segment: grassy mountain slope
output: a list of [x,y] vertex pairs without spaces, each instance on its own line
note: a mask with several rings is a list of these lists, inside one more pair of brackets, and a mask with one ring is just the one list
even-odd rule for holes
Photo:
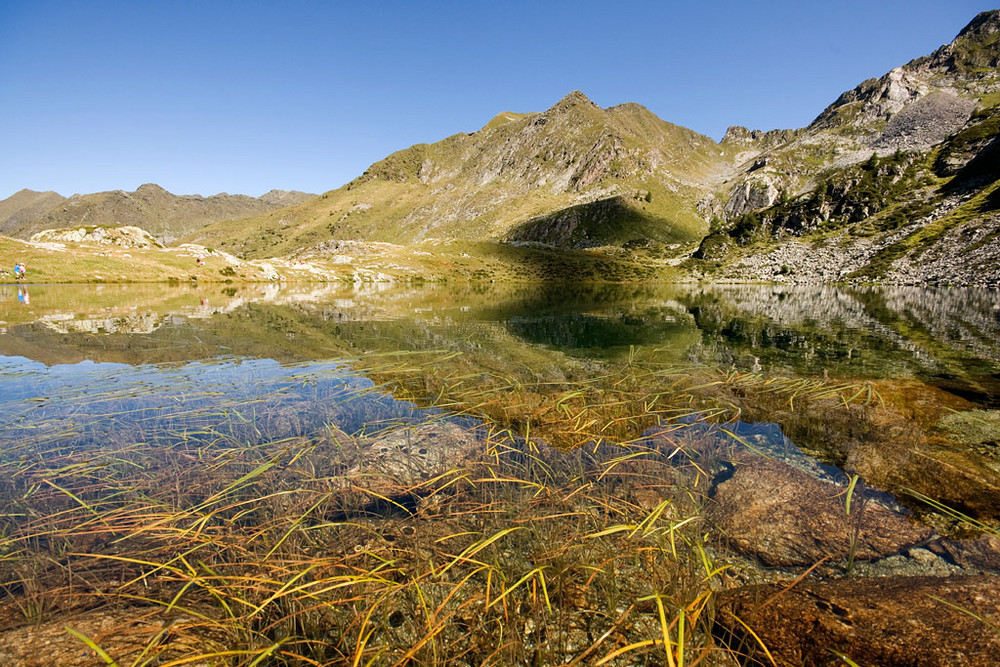
[[[349,184],[297,206],[243,220],[212,225],[190,236],[188,240],[254,256],[285,253],[329,239],[359,239],[409,243],[435,236],[473,240],[542,240],[560,246],[586,247],[646,238],[667,242],[696,242],[705,232],[706,224],[694,205],[706,192],[704,183],[718,177],[727,163],[725,151],[709,138],[661,120],[639,105],[629,104],[602,110],[579,92],[572,93],[545,112],[528,114],[501,113],[477,133],[455,135],[435,144],[419,144],[386,157]],[[599,213],[576,215],[572,211],[585,211],[596,206]]]
[[66,200],[55,193],[34,193],[24,190],[0,202],[0,233],[12,237],[26,239],[38,231],[79,226],[138,226],[165,241],[170,241],[213,222],[266,212],[303,201],[312,195],[300,192],[272,191],[259,198],[242,195],[221,194],[209,197],[194,195],[181,196],[175,195],[154,184],[144,184],[134,192],[113,191],[73,196]]
[[[733,126],[720,143],[664,121],[636,103],[602,109],[576,91],[542,113],[500,113],[477,132],[458,134],[432,144],[418,144],[387,156],[345,186],[316,197],[274,192],[257,199],[236,196],[176,197],[155,186],[70,198],[33,221],[36,228],[103,224],[140,226],[160,236],[227,250],[245,258],[284,257],[339,261],[343,242],[390,243],[417,256],[444,239],[495,254],[501,244],[583,250],[613,259],[669,265],[681,253],[698,248],[691,269],[732,280],[873,280],[1000,284],[1000,9],[978,15],[951,43],[842,94],[806,128],[764,132]],[[39,193],[18,193],[21,202],[0,202],[0,212],[17,209]]]

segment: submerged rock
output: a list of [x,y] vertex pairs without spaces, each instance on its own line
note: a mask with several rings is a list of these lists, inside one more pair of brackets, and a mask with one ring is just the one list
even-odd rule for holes
[[956,442],[968,444],[982,444],[989,443],[995,445],[1000,442],[1000,410],[970,410],[966,411],[950,413],[942,418],[936,426]]
[[744,622],[757,636],[780,665],[840,666],[845,663],[841,655],[868,667],[950,667],[955,665],[993,667],[1000,653],[1000,576],[972,576],[968,577],[895,577],[839,580],[827,582],[804,582],[788,589],[780,585],[750,586],[720,593],[717,603],[717,632],[735,650],[753,653],[760,657],[744,664],[774,664],[762,654],[757,640],[747,634]]
[[929,550],[953,563],[964,568],[1000,572],[1000,534],[994,535],[984,535],[974,539],[963,540],[943,539],[928,545]]
[[903,434],[857,445],[848,456],[848,465],[863,475],[870,483],[904,497],[919,497],[915,492],[978,519],[993,519],[1000,515],[1000,472],[991,459],[966,446],[957,447],[930,442],[923,434],[918,433],[908,436]]
[[755,457],[739,461],[731,477],[716,483],[708,515],[732,547],[771,566],[807,566],[829,557],[841,561],[849,559],[872,560],[892,555],[928,539],[932,533],[930,529],[916,524],[870,495],[871,491],[858,488],[853,492],[850,515],[846,510],[846,486],[817,478],[782,462]]
[[159,665],[177,658],[183,664],[203,667],[215,663],[212,658],[185,660],[200,653],[211,654],[225,649],[225,645],[216,638],[210,638],[203,621],[176,615],[165,615],[159,607],[91,611],[6,630],[0,632],[0,664],[23,667],[91,667],[105,662],[96,652],[66,629],[71,629],[87,637],[120,664],[140,664],[144,658],[149,662],[151,651]]
[[410,486],[423,483],[469,461],[474,453],[481,449],[482,444],[473,431],[449,422],[433,422],[394,429],[371,440],[359,442],[359,462],[346,473],[353,483],[369,486],[383,479],[394,485]]
[[342,490],[337,499],[341,512],[392,513],[401,507],[412,507],[417,499],[453,482],[455,477],[460,475],[464,466],[479,458],[485,448],[477,432],[450,422],[441,421],[406,426],[390,430],[370,439],[359,439],[346,447],[345,457],[348,467],[344,475],[338,475],[337,480]]
[[867,405],[844,405],[842,398],[797,399],[794,404],[775,395],[749,388],[733,400],[748,419],[769,419],[779,424],[783,433],[798,445],[824,462],[857,472],[870,485],[897,496],[903,502],[922,501],[921,495],[978,519],[991,521],[1000,516],[1000,450],[990,438],[996,435],[992,411],[974,410],[974,404],[943,389],[915,380],[881,380],[869,383],[877,400]]

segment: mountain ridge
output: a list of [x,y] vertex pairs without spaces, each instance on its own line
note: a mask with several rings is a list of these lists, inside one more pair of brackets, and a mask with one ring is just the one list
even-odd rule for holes
[[407,243],[431,237],[457,237],[475,240],[501,240],[517,238],[519,227],[556,212],[617,198],[622,215],[597,225],[577,224],[563,231],[549,230],[549,240],[557,246],[582,247],[625,242],[643,235],[665,242],[695,242],[704,234],[706,225],[694,206],[702,194],[701,181],[720,172],[725,149],[709,138],[660,119],[640,105],[630,104],[602,109],[576,90],[545,111],[527,114],[500,113],[476,132],[457,134],[432,144],[418,144],[389,155],[344,186],[294,207],[253,219],[210,226],[186,239],[257,256],[271,251],[288,252],[330,238],[359,239]]
[[41,193],[25,189],[0,202],[0,234],[14,238],[26,239],[41,231],[81,226],[138,226],[157,237],[162,242],[170,242],[203,226],[221,220],[241,217],[298,203],[312,196],[304,192],[273,190],[259,197],[222,193],[206,197],[199,195],[174,195],[155,183],[145,183],[132,192],[117,190],[87,194],[75,194],[68,198],[51,191]]
[[1000,123],[1000,9],[980,13],[949,44],[843,93],[806,127],[784,136],[735,130],[725,140],[742,142],[740,173],[727,187],[702,201],[702,209],[713,216],[711,233],[703,239],[694,257],[712,264],[687,266],[713,279],[792,282],[863,281],[981,284],[1000,283],[1000,253],[995,246],[1000,219],[996,200]]

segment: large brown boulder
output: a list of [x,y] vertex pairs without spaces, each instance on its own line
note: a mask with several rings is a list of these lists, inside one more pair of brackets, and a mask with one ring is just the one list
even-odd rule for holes
[[756,656],[745,664],[772,664],[746,627],[750,628],[767,648],[777,665],[844,666],[843,656],[864,667],[996,667],[1000,658],[1000,576],[972,576],[968,577],[897,577],[862,579],[847,578],[828,582],[803,582],[787,590],[779,585],[751,586],[724,592],[718,596],[716,626],[720,638],[733,648]]
[[973,539],[962,540],[952,539],[944,539],[938,540],[927,546],[929,550],[964,568],[1000,572],[1000,535],[992,535],[986,534]]
[[756,457],[745,457],[739,461],[731,477],[717,484],[712,495],[709,517],[732,547],[771,566],[809,566],[829,556],[839,562],[849,559],[852,552],[855,560],[874,560],[898,553],[929,538],[932,532],[929,528],[918,525],[871,496],[871,490],[854,489],[850,515],[846,510],[846,485],[816,478],[783,462]]

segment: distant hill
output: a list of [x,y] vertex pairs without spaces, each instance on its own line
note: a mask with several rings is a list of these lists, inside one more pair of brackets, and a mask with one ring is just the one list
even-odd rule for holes
[[241,195],[222,194],[206,197],[195,195],[177,196],[154,184],[144,184],[134,192],[118,190],[64,198],[53,192],[39,193],[24,189],[0,203],[0,234],[26,240],[39,231],[80,226],[135,226],[144,229],[163,242],[169,242],[216,221],[255,215],[305,201],[313,196],[302,192],[273,190],[258,198]]
[[30,229],[32,223],[63,202],[66,198],[52,191],[40,192],[24,189],[18,192],[4,200],[0,200],[0,235],[27,237],[18,233],[23,229]]
[[640,105],[626,104],[603,110],[579,92],[571,93],[543,113],[501,113],[477,132],[455,135],[435,144],[419,144],[389,156],[346,185],[300,205],[239,221],[214,224],[186,239],[254,256],[286,253],[330,239],[359,239],[406,243],[434,237],[545,243],[565,247],[586,247],[649,239],[669,243],[695,243],[706,233],[707,223],[695,208],[710,184],[722,179],[729,161],[725,148],[709,138],[662,120]]

